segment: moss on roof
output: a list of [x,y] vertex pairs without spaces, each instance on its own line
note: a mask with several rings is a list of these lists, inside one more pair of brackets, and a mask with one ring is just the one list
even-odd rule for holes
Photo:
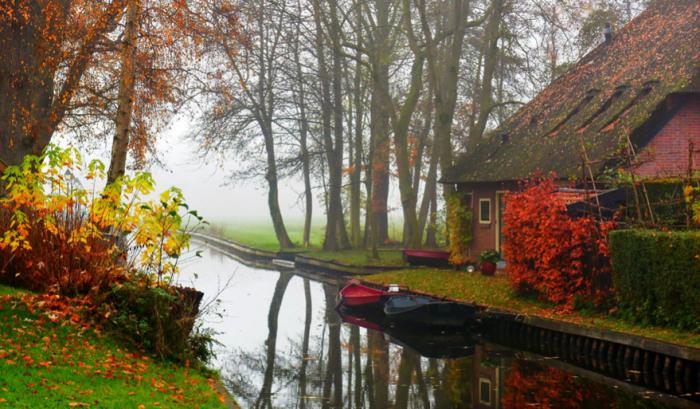
[[581,140],[583,140],[594,171],[598,172],[615,158],[627,136],[634,137],[635,131],[642,127],[672,94],[700,91],[700,0],[655,0],[646,10],[617,33],[610,43],[603,43],[553,82],[469,153],[460,158],[457,163],[443,178],[443,183],[488,182],[524,179],[539,171],[547,173],[554,172],[561,178],[577,177],[582,174]]

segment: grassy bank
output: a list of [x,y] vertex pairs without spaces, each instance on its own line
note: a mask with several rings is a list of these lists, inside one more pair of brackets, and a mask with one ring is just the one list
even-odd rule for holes
[[0,286],[0,397],[0,407],[27,408],[78,408],[82,407],[119,408],[225,408],[234,405],[219,391],[216,374],[152,360],[140,352],[127,347],[110,337],[81,324],[77,316],[46,310],[44,303],[16,289]]
[[616,317],[599,312],[581,311],[570,313],[556,313],[553,306],[535,300],[518,296],[511,291],[507,276],[486,277],[476,273],[472,273],[433,269],[406,269],[369,276],[361,277],[362,279],[381,284],[397,283],[418,291],[462,301],[473,302],[488,306],[520,313],[561,320],[568,322],[627,333],[693,347],[700,347],[700,334],[679,331],[667,328],[640,326]]
[[304,255],[322,260],[328,261],[332,261],[355,266],[377,266],[402,267],[407,266],[403,259],[403,254],[401,250],[397,249],[380,249],[378,253],[379,258],[374,258],[369,250],[349,250],[330,252],[317,250],[313,250]]
[[[280,250],[280,248],[273,228],[271,224],[263,222],[241,222],[237,223],[225,222],[214,222],[209,228],[210,232],[219,236],[257,249],[275,252]],[[292,222],[286,224],[287,230],[291,240],[298,245],[303,244],[303,223],[296,223]],[[324,235],[324,230],[319,222],[311,228],[310,240],[312,248],[318,248],[322,246]]]
[[[321,223],[316,223],[311,231],[311,247],[294,249],[300,252],[304,252],[307,256],[327,261],[333,261],[356,266],[364,266],[369,265],[380,266],[403,267],[407,265],[403,262],[402,252],[398,249],[380,249],[378,259],[372,257],[371,252],[364,250],[349,250],[330,252],[321,250],[324,237],[324,230]],[[264,223],[213,223],[210,227],[208,232],[215,235],[256,249],[275,252],[280,250],[274,231],[271,225]],[[287,229],[291,239],[298,245],[302,244],[303,232],[303,223],[293,223],[287,223]],[[393,237],[392,240],[398,240],[401,238]]]

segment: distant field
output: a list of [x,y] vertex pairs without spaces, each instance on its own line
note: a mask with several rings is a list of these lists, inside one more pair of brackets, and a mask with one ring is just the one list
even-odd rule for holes
[[[228,222],[212,222],[209,230],[214,233],[228,239],[259,249],[271,251],[278,251],[280,250],[272,224],[263,221],[251,222],[244,221],[238,222],[226,221]],[[286,227],[291,240],[301,246],[303,239],[303,221],[292,221],[286,223]],[[312,224],[311,235],[311,247],[322,247],[325,230],[321,222]]]
[[[214,234],[255,248],[271,251],[279,251],[280,249],[271,223],[263,221],[242,221],[238,222],[230,221],[213,221],[209,227],[208,230]],[[303,221],[294,220],[286,221],[286,227],[289,235],[292,241],[301,247],[303,236]],[[312,224],[311,233],[311,247],[315,249],[322,248],[325,231],[324,221],[316,221]],[[400,234],[394,229],[390,231],[393,240],[400,241]],[[332,259],[329,255],[323,253],[323,258]],[[359,254],[353,254],[351,258],[358,258]]]

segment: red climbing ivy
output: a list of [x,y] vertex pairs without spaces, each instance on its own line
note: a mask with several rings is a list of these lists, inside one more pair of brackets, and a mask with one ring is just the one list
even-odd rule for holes
[[614,226],[614,222],[600,222],[592,217],[572,217],[567,214],[566,204],[556,193],[556,187],[552,178],[542,178],[523,183],[521,190],[507,194],[504,216],[504,244],[503,249],[511,284],[518,293],[536,294],[539,298],[557,304],[562,310],[570,310],[579,302],[602,304],[611,289],[611,271],[607,238],[608,233]]

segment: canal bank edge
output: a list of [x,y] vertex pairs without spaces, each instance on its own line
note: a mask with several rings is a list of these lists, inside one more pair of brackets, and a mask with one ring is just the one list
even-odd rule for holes
[[222,380],[219,378],[214,385],[217,391],[223,399],[222,402],[227,409],[241,409],[233,396],[224,385]]
[[[671,343],[637,335],[562,321],[478,304],[470,303],[481,308],[484,317],[519,323],[533,328],[549,331],[621,345],[631,348],[648,351],[678,359],[700,363],[700,348]],[[380,267],[380,271],[369,271],[357,266],[351,266],[340,263],[329,262],[291,253],[276,253],[255,249],[226,239],[222,239],[199,233],[192,233],[193,238],[220,249],[233,256],[243,263],[252,267],[273,269],[277,269],[276,265],[272,264],[272,260],[276,258],[289,260],[290,254],[294,256],[294,261],[300,267],[336,276],[361,275],[370,275],[389,270],[396,271],[402,268]],[[411,293],[436,297],[432,294],[410,290]],[[365,285],[379,287],[377,283],[361,280]],[[464,303],[465,302],[438,296],[438,298],[448,301]]]
[[244,264],[254,267],[268,267],[277,268],[277,266],[271,265],[274,259],[292,261],[299,267],[321,272],[337,275],[370,275],[398,269],[394,266],[364,265],[360,266],[334,261],[323,260],[316,258],[293,252],[272,252],[258,249],[226,239],[224,239],[200,233],[191,233],[193,238],[204,242],[214,247],[235,255],[236,259]]

